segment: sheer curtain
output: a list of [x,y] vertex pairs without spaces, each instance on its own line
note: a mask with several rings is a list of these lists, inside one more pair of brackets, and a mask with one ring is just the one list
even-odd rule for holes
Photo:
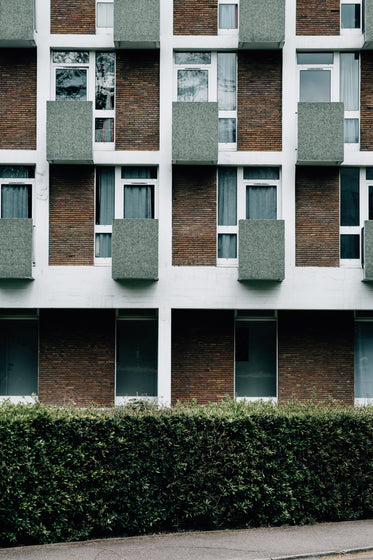
[[234,234],[218,234],[218,258],[237,258],[237,236]]
[[152,218],[152,187],[147,185],[131,186],[124,186],[124,218]]
[[276,186],[248,186],[246,192],[246,219],[277,219],[277,207]]
[[355,53],[340,53],[340,98],[343,103],[344,101],[344,107],[345,111],[350,111],[359,110],[359,56]]
[[228,168],[219,168],[218,175],[218,225],[237,225],[237,182],[236,169],[227,167]]
[[236,4],[219,4],[219,29],[233,29],[237,28],[237,8]]
[[25,185],[2,185],[1,192],[1,218],[29,218],[29,187]]
[[114,167],[103,167],[101,168],[97,168],[97,203],[96,201],[97,210],[96,223],[102,225],[111,225],[114,217],[115,187]]
[[113,3],[97,2],[97,27],[113,27]]
[[105,258],[111,257],[112,237],[110,233],[97,233],[96,236],[96,243],[95,245],[96,249],[95,253],[96,257]]

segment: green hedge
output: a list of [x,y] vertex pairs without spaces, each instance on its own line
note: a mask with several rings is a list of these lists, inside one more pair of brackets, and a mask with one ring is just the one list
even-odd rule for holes
[[219,405],[178,407],[159,410],[150,406],[134,406],[106,410],[65,408],[57,409],[40,405],[12,405],[6,402],[0,408],[0,546],[7,546],[179,530],[295,524],[356,519],[373,516],[373,410],[369,408],[341,408],[334,406],[295,403],[279,407],[262,403],[250,405],[230,401]]

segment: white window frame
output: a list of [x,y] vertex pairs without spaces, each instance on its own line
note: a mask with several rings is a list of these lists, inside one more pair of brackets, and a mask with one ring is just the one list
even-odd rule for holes
[[342,14],[341,12],[340,15],[340,34],[343,35],[355,36],[363,34],[362,33],[363,8],[362,1],[363,0],[341,0],[341,11],[342,13],[342,5],[345,4],[355,4],[360,5],[360,27],[355,29],[349,28],[342,28]]
[[108,34],[108,33],[112,34],[113,32],[113,26],[107,27],[100,27],[97,25],[98,19],[98,5],[99,3],[103,3],[112,4],[114,10],[114,4],[113,0],[96,0],[96,12],[95,16],[96,34]]
[[[239,16],[240,18],[239,9],[239,0],[219,0],[218,3],[218,35],[221,35],[238,36],[239,28]],[[220,4],[229,4],[236,5],[237,7],[237,28],[231,29],[223,29],[219,27],[219,8]]]

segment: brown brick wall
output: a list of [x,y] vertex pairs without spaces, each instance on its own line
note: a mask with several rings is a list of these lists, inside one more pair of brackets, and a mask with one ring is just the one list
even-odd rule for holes
[[115,362],[115,316],[113,310],[42,310],[40,316],[39,396],[40,401],[47,404],[60,405],[69,404],[73,402],[80,406],[86,406],[93,403],[103,406],[114,405]]
[[279,315],[278,343],[279,349],[278,369],[279,373],[279,399],[285,401],[294,397],[300,400],[306,400],[314,397],[318,400],[323,400],[330,397],[348,404],[353,404],[354,394],[354,324],[352,312],[334,311],[281,311]]
[[296,266],[339,267],[339,170],[335,167],[298,167],[296,171]]
[[83,166],[73,165],[69,166],[53,165],[50,168],[50,176],[49,259],[49,265],[93,265],[94,259],[94,170],[92,166]]
[[373,82],[372,78],[373,74],[373,51],[361,51],[361,99],[360,122],[360,132],[361,136],[360,141],[360,147],[361,151],[369,151],[373,150]]
[[340,35],[340,0],[297,0],[296,31],[296,35]]
[[198,403],[217,402],[225,399],[227,395],[233,398],[234,390],[234,317],[232,311],[174,310],[172,316],[172,379],[171,388],[172,404],[179,400],[186,402],[196,398]]
[[51,0],[51,34],[95,34],[95,0],[79,0],[78,2],[75,0]]
[[282,53],[278,51],[245,51],[238,54],[238,65],[237,114],[238,118],[237,137],[238,150],[265,151],[280,151],[282,147]]
[[116,76],[116,150],[159,150],[159,51],[117,51]]
[[218,0],[174,0],[174,19],[173,21],[174,35],[216,35],[218,22]]
[[174,266],[216,266],[216,167],[174,166],[173,171],[173,194],[172,198],[173,208],[173,232],[172,241]]
[[0,149],[36,149],[36,49],[0,49]]

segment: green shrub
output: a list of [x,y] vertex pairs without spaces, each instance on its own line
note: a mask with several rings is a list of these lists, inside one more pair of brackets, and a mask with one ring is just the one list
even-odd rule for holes
[[247,404],[228,401],[218,405],[196,406],[177,406],[171,409],[158,409],[152,406],[130,406],[105,410],[68,408],[59,409],[40,405],[12,405],[6,402],[0,408],[0,545],[7,546],[179,530],[312,523],[318,521],[335,521],[371,517],[373,512],[373,408],[343,408],[330,404],[294,403],[278,406],[263,403]]

